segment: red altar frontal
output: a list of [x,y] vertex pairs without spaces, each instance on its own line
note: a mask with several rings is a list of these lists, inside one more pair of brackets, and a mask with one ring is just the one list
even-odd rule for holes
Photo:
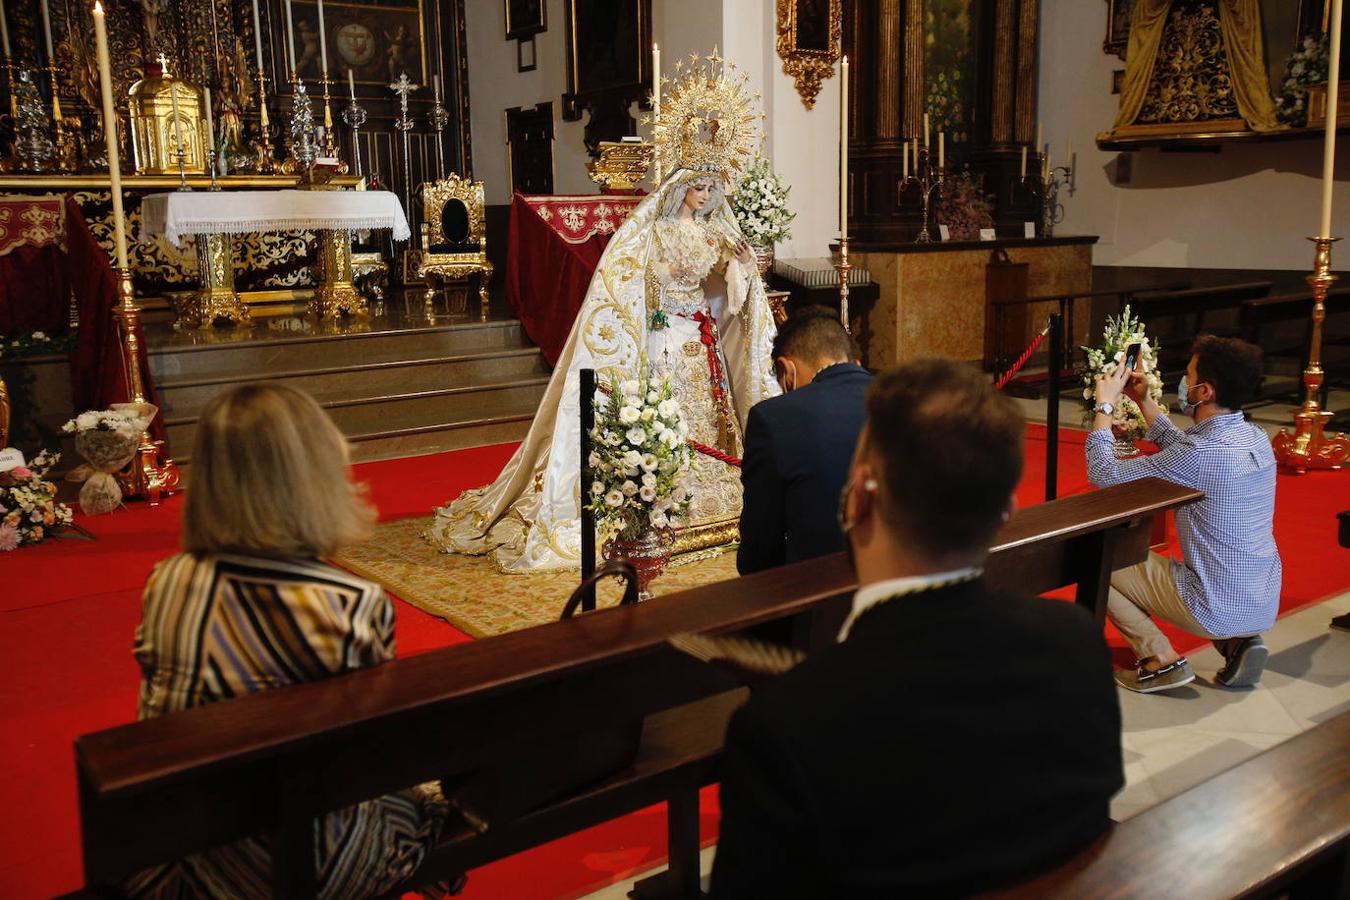
[[511,208],[506,279],[506,299],[528,337],[537,344],[550,365],[555,364],[563,348],[602,253],[611,237],[643,197],[630,195],[534,196],[515,194]]

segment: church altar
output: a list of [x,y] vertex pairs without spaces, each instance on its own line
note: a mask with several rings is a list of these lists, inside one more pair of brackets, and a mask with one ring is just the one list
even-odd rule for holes
[[365,313],[365,302],[352,286],[351,231],[391,228],[395,241],[406,241],[412,233],[397,196],[387,191],[276,190],[228,192],[171,192],[148,195],[142,199],[140,237],[143,243],[159,235],[178,245],[186,235],[196,236],[200,289],[188,300],[177,304],[178,320],[188,327],[210,326],[216,320],[246,321],[250,316],[234,287],[232,235],[310,229],[317,231],[316,288],[310,309],[321,318]]
[[[867,317],[868,367],[885,368],[920,355],[942,355],[964,360],[981,360],[985,353],[986,269],[995,250],[1004,249],[1013,263],[1028,263],[1026,297],[1091,291],[1093,236],[1065,236],[1046,238],[1004,238],[993,241],[976,241],[886,244],[861,242],[849,248],[851,261],[867,269],[880,288],[880,296]],[[1024,334],[1014,336],[1020,343],[1010,350],[1014,355],[1038,333],[1057,304],[1037,304],[1027,310]],[[1075,334],[1066,337],[1068,347],[1086,342],[1087,315],[1076,318]]]
[[556,363],[579,310],[598,261],[609,240],[643,198],[627,195],[535,196],[516,194],[511,207],[506,274],[506,299],[529,338],[537,344],[550,365]]

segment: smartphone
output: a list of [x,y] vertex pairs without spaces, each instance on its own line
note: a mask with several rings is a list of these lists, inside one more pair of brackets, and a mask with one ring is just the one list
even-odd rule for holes
[[1126,351],[1124,361],[1125,367],[1128,372],[1134,370],[1138,361],[1142,347],[1142,343],[1134,343],[1129,345]]

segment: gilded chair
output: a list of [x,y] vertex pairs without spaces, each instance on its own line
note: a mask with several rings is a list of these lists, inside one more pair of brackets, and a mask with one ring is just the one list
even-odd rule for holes
[[[422,218],[420,247],[408,251],[404,258],[404,283],[463,284],[476,275],[483,317],[486,318],[488,307],[488,285],[495,267],[488,261],[483,182],[472,182],[452,174],[436,182],[423,183],[420,188]],[[464,299],[462,311],[467,311],[467,295]]]

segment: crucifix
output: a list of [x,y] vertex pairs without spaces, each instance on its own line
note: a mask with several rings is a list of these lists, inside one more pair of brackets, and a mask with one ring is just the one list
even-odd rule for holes
[[169,70],[168,60],[164,52],[161,51],[156,57],[161,69],[161,73],[162,77],[171,77]]
[[408,95],[422,87],[410,81],[405,70],[388,88],[399,96],[400,116],[393,125],[402,133],[402,144],[405,211],[411,223],[414,217],[411,200],[410,138],[409,133],[416,123],[409,116]]

